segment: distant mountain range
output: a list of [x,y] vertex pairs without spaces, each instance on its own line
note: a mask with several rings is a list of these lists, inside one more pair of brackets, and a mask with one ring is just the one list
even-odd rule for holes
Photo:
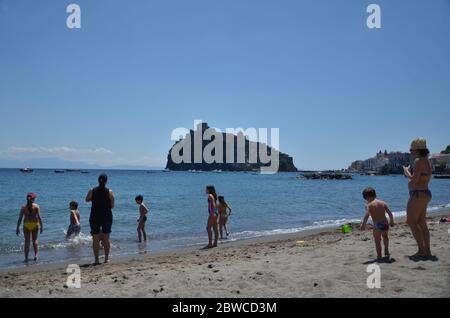
[[32,159],[23,161],[13,160],[0,159],[0,168],[22,168],[29,167],[35,169],[93,169],[98,170],[105,169],[128,170],[160,170],[164,167],[137,166],[129,165],[123,165],[105,166],[87,163],[85,162],[77,162],[64,160],[57,158],[40,158],[38,159]]

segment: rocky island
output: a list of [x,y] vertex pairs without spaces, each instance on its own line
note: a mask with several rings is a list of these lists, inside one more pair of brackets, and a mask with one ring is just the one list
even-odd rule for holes
[[[166,170],[176,171],[262,171],[262,168],[272,166],[274,160],[277,160],[278,172],[297,172],[292,157],[269,146],[264,143],[251,141],[241,132],[235,134],[223,133],[209,127],[207,123],[202,123],[198,125],[196,130],[190,130],[184,137],[179,139],[170,149],[167,159]],[[270,158],[272,162],[266,161]]]

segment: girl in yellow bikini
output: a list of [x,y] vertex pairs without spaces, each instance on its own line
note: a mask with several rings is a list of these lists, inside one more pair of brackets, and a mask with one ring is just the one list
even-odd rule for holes
[[43,230],[43,226],[41,217],[40,213],[40,209],[38,205],[33,202],[37,199],[37,195],[33,193],[29,193],[26,198],[27,200],[27,204],[21,208],[20,214],[18,219],[16,233],[18,237],[20,234],[20,226],[23,219],[23,228],[25,243],[24,249],[25,255],[25,262],[28,262],[28,260],[30,245],[31,240],[32,240],[34,251],[34,261],[37,261],[38,257],[38,231],[42,234]]

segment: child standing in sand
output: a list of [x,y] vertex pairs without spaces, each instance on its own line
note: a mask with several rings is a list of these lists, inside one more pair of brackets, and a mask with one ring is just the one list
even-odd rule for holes
[[147,241],[147,235],[145,230],[145,226],[147,219],[148,208],[144,205],[143,201],[144,199],[142,195],[138,195],[135,199],[136,202],[139,206],[139,214],[138,225],[137,229],[139,242],[140,244],[142,241],[142,237],[143,235],[144,241]]
[[[370,216],[373,222],[373,234],[375,242],[377,255],[377,259],[380,260],[382,259],[382,254],[381,239],[383,239],[385,251],[385,256],[388,257],[390,256],[389,247],[389,237],[388,239],[389,226],[394,226],[394,220],[393,215],[386,203],[376,198],[377,197],[376,192],[373,188],[369,187],[364,190],[362,194],[364,199],[367,201],[366,212],[361,226],[361,230],[365,230],[367,222]],[[389,222],[386,217],[386,212],[389,217]]]
[[74,201],[73,201],[69,203],[70,211],[70,224],[68,228],[66,236],[68,238],[78,237],[81,231],[80,218],[80,213],[78,209],[78,203]]
[[231,209],[227,203],[224,198],[224,196],[219,196],[218,199],[219,203],[218,207],[219,217],[219,224],[220,238],[222,241],[223,237],[223,229],[225,229],[226,235],[228,238],[229,234],[227,227],[228,218],[231,214]]

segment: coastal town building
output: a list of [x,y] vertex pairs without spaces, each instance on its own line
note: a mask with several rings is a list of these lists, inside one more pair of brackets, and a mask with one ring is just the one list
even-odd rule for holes
[[450,154],[437,153],[439,154],[434,154],[430,157],[430,161],[433,167],[433,170],[438,173],[446,173],[450,172]]
[[[379,151],[374,157],[363,160],[353,161],[348,170],[354,172],[367,172],[383,174],[399,174],[403,173],[403,166],[408,166],[413,164],[411,156],[409,153],[397,152],[392,152],[388,153],[387,151],[383,152]],[[440,153],[430,155],[430,160],[434,173],[450,173],[450,154]]]
[[387,166],[383,168],[385,169],[391,173],[403,173],[403,166],[407,166],[411,164],[412,164],[412,159],[410,153],[394,152],[390,152],[387,156],[388,161]]
[[409,153],[396,152],[392,152],[388,153],[386,150],[385,152],[379,151],[374,157],[364,160],[358,160],[352,163],[349,168],[350,171],[359,172],[373,172],[383,174],[397,174],[403,172],[403,166],[411,165],[411,157]]

